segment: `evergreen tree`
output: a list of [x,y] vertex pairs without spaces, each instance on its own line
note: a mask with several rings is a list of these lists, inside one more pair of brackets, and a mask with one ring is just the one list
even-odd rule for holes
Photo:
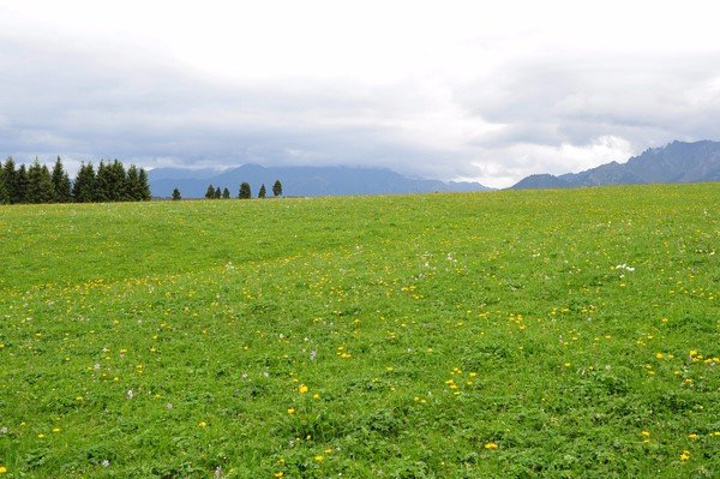
[[140,189],[140,199],[143,201],[150,201],[152,198],[152,196],[147,173],[144,168],[140,168],[138,174]]
[[8,185],[8,182],[6,177],[5,168],[0,165],[0,204],[9,204],[11,200],[11,189]]
[[28,180],[27,184],[25,201],[28,203],[49,203],[54,201],[54,187],[52,181],[52,177],[46,165],[40,165],[39,161],[37,158],[29,168],[27,174]]
[[230,192],[228,188],[227,187],[223,189],[222,195],[222,199],[229,199],[230,197]]
[[266,198],[266,189],[264,184],[262,184],[260,190],[259,188],[258,198]]
[[12,157],[8,157],[5,162],[3,169],[3,181],[4,179],[6,193],[5,194],[8,200],[8,203],[16,203],[16,190],[17,172],[15,168],[15,163]]
[[110,191],[112,187],[111,182],[111,175],[109,167],[103,160],[101,160],[95,175],[94,194],[92,201],[101,202],[109,201],[110,197]]
[[96,174],[92,163],[82,163],[75,180],[73,184],[72,194],[75,201],[81,203],[95,201],[96,196],[95,187]]
[[27,203],[27,193],[28,179],[27,170],[24,164],[21,164],[18,170],[15,178],[14,195],[14,203]]
[[250,183],[244,182],[240,184],[239,193],[238,197],[241,199],[249,199],[252,197],[251,188],[249,184]]
[[181,194],[178,188],[174,188],[173,192],[172,193],[172,200],[181,200]]
[[129,167],[127,174],[126,190],[124,194],[126,201],[142,201],[142,189],[140,181],[139,173],[137,168],[134,164]]
[[214,195],[215,199],[220,199],[222,196],[222,192],[219,186],[218,186],[215,191]]
[[58,156],[52,172],[52,178],[54,197],[54,202],[66,203],[71,201],[71,185],[68,174],[64,170],[60,156]]
[[112,164],[108,165],[110,182],[109,197],[110,201],[128,201],[128,179],[123,164],[115,158]]
[[276,181],[273,186],[273,195],[276,197],[281,196],[283,192],[282,187],[280,180],[276,180]]
[[205,198],[208,199],[214,199],[215,197],[215,189],[211,183],[205,193]]

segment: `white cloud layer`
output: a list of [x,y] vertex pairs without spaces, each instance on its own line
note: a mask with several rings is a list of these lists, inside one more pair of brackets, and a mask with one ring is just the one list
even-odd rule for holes
[[606,2],[592,6],[584,2],[508,2],[490,7],[483,2],[396,2],[279,1],[230,3],[212,0],[186,6],[176,2],[127,0],[120,3],[85,1],[0,1],[0,144],[4,153],[22,161],[37,156],[49,162],[57,153],[72,161],[115,157],[147,166],[232,166],[244,163],[385,166],[408,175],[446,179],[475,179],[491,186],[508,186],[531,173],[579,171],[675,140],[720,139],[720,37],[711,3],[691,1],[669,6],[655,2]]

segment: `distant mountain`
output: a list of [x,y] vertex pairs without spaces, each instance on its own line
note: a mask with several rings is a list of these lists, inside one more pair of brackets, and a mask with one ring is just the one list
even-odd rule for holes
[[547,174],[528,176],[513,186],[512,189],[571,188],[593,186],[627,184],[680,183],[720,181],[720,142],[704,141],[689,143],[675,141],[663,147],[648,149],[639,156],[630,158],[626,163],[621,164],[614,161],[576,174],[571,173],[558,176]]
[[343,167],[265,167],[250,164],[220,172],[216,170],[192,170],[176,168],[158,168],[148,172],[152,192],[155,197],[170,197],[174,188],[179,188],[183,198],[203,198],[210,183],[215,187],[228,188],[233,196],[237,196],[240,183],[247,182],[251,185],[253,196],[256,196],[260,186],[264,184],[270,196],[275,181],[280,180],[283,186],[283,193],[287,196],[324,196],[398,194],[436,192],[481,191],[490,189],[478,183],[466,182],[448,182],[408,178],[387,169]]

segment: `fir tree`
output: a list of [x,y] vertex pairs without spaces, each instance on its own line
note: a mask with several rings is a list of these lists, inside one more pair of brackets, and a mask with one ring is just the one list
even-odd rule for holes
[[11,201],[11,188],[7,180],[7,176],[5,172],[5,168],[0,165],[0,204],[9,204]]
[[126,190],[124,194],[127,201],[142,201],[142,190],[140,182],[139,173],[137,168],[134,164],[129,167],[127,174]]
[[172,193],[172,200],[178,201],[176,200],[181,200],[181,194],[178,188],[174,188],[173,192]]
[[222,199],[229,199],[230,197],[230,192],[228,188],[227,187],[223,189],[222,195]]
[[208,199],[214,199],[215,197],[215,189],[212,184],[210,184],[207,189],[205,194],[205,198]]
[[251,188],[249,184],[250,183],[244,182],[240,185],[238,198],[243,199],[249,199],[252,197]]
[[41,165],[37,157],[29,168],[27,174],[28,181],[27,182],[25,202],[30,203],[49,203],[54,201],[54,188],[51,175],[46,165]]
[[214,194],[214,198],[216,199],[220,199],[222,196],[222,192],[219,186],[218,186],[215,191]]
[[96,175],[92,163],[82,163],[73,185],[72,193],[75,201],[81,203],[95,201],[96,196],[95,185]]
[[65,203],[70,202],[72,198],[71,189],[71,183],[68,175],[64,170],[60,156],[58,156],[52,172],[52,178],[54,197],[54,202]]
[[283,193],[282,185],[280,181],[281,180],[276,180],[276,181],[273,186],[273,195],[276,197],[281,196]]
[[266,198],[266,189],[264,184],[262,184],[259,190],[258,197],[259,198]]
[[15,178],[14,193],[14,203],[23,203],[27,202],[27,193],[28,179],[27,170],[24,164],[21,164],[18,170]]
[[150,201],[152,198],[151,190],[150,187],[147,173],[144,168],[140,168],[138,173],[140,198],[143,201]]

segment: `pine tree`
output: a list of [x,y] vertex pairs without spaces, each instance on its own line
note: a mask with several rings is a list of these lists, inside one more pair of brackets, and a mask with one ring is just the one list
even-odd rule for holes
[[258,198],[266,198],[266,189],[264,184],[262,184],[258,194]]
[[215,189],[212,184],[210,184],[207,189],[205,194],[205,198],[208,199],[214,199],[215,197]]
[[5,162],[3,169],[3,177],[5,185],[6,192],[5,194],[8,200],[8,203],[16,203],[16,190],[15,192],[16,184],[17,172],[15,168],[15,164],[12,157],[8,157]]
[[52,172],[52,178],[54,197],[54,202],[65,203],[71,201],[71,185],[68,174],[64,170],[60,156],[58,156]]
[[276,197],[281,196],[283,193],[282,185],[280,181],[281,180],[276,180],[276,181],[273,186],[273,195]]
[[230,197],[230,192],[228,188],[227,187],[223,189],[222,195],[222,199],[229,199]]
[[123,164],[115,158],[112,164],[108,165],[110,182],[109,197],[110,201],[128,201],[128,179]]
[[111,182],[111,175],[109,167],[102,159],[96,171],[95,178],[94,196],[92,201],[101,202],[109,201],[110,197],[110,191],[112,187]]
[[28,203],[49,203],[54,201],[54,188],[51,175],[46,165],[41,165],[37,157],[28,170],[28,178],[25,201]]
[[214,198],[216,199],[220,199],[222,196],[222,192],[219,186],[218,186],[215,191],[214,194]]
[[5,171],[5,168],[0,165],[0,204],[9,204],[11,201],[11,188],[9,187]]
[[150,201],[152,198],[152,196],[147,173],[144,168],[140,168],[138,174],[140,190],[140,199],[143,201]]
[[249,199],[252,197],[251,188],[249,184],[250,183],[244,182],[240,185],[238,198],[243,199]]
[[21,164],[18,170],[15,178],[14,195],[14,203],[23,203],[27,202],[27,193],[28,179],[27,170],[24,164]]
[[178,201],[176,200],[181,200],[181,194],[178,188],[174,188],[173,192],[172,193],[172,200]]
[[92,163],[82,163],[75,180],[73,184],[72,194],[75,201],[80,203],[91,202],[95,201],[96,196],[95,187],[96,175]]
[[127,174],[127,186],[125,194],[125,199],[128,201],[142,201],[142,190],[140,182],[139,173],[137,168],[134,164],[129,167]]

